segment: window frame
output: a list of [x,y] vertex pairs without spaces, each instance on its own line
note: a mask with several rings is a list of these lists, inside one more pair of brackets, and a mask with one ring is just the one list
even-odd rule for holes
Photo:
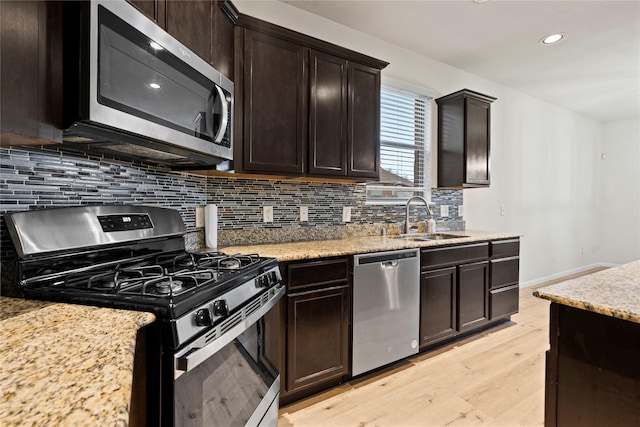
[[[423,185],[420,187],[413,187],[382,185],[378,185],[377,182],[370,182],[365,184],[365,205],[404,205],[411,196],[418,195],[423,196],[431,203],[431,182],[432,178],[431,173],[433,131],[433,118],[435,93],[432,89],[384,76],[382,75],[381,90],[387,90],[415,97],[420,97],[425,98],[425,109],[429,109],[425,112],[423,158]],[[406,197],[394,199],[381,199],[369,198],[368,193],[369,189],[374,189],[401,190],[409,193]],[[382,137],[381,139],[381,152],[382,150]],[[381,106],[381,114],[382,116],[382,104]],[[382,161],[380,167],[382,170]]]

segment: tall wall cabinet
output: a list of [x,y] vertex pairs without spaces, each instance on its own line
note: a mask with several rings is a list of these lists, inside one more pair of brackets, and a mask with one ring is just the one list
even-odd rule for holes
[[454,188],[458,189],[478,187],[488,187],[490,182],[490,105],[496,98],[473,91],[465,89],[440,98],[436,99],[438,107],[438,138],[437,142],[438,154],[438,171],[437,176],[439,188]]

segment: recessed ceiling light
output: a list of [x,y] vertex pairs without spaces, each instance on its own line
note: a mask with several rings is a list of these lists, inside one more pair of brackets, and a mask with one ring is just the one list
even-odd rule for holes
[[149,86],[154,89],[159,89],[160,87],[160,85],[154,82],[155,83],[150,83]]
[[484,3],[490,1],[488,0],[472,0],[476,3]]
[[557,34],[552,34],[545,37],[541,40],[542,45],[543,44],[551,44],[556,43],[563,39],[564,35],[560,33],[555,33]]

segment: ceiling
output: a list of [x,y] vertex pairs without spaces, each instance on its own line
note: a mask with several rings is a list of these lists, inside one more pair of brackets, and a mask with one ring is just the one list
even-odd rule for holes
[[[367,34],[536,97],[604,122],[640,116],[640,0],[615,1],[493,0],[479,3],[472,0],[387,1],[353,0],[331,1],[289,0],[284,2]],[[555,45],[543,45],[539,42],[544,36],[557,32],[564,33],[564,39]]]

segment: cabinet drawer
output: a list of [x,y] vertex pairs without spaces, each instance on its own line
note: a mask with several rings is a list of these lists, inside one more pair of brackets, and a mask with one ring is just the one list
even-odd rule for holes
[[507,240],[496,241],[490,242],[490,253],[492,258],[519,256],[519,251],[520,239],[511,239]]
[[519,285],[514,285],[490,291],[490,320],[492,320],[513,314],[518,312],[519,302]]
[[488,258],[489,250],[489,243],[480,243],[471,245],[455,246],[442,248],[424,249],[421,252],[421,268],[432,268],[483,260]]
[[290,264],[288,266],[287,272],[289,289],[304,287],[315,285],[324,285],[334,283],[347,281],[349,268],[348,265],[348,259],[344,258],[328,260]]
[[518,284],[519,282],[519,257],[514,257],[512,258],[508,258],[491,261],[491,271],[490,288],[492,289],[499,288],[504,286]]

